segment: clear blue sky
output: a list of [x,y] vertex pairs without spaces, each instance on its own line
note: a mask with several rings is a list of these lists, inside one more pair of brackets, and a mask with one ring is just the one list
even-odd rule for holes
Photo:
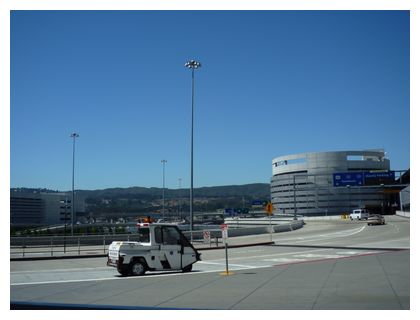
[[72,148],[71,133],[77,131],[75,189],[97,189],[135,186],[162,187],[162,159],[166,159],[166,187],[178,189],[178,178],[182,178],[182,187],[189,187],[190,173],[191,72],[183,66],[190,59],[197,59],[203,66],[196,72],[195,157],[195,187],[238,184],[270,181],[272,159],[282,155],[307,152],[385,148],[393,170],[410,168],[409,43],[409,11],[107,11],[14,11],[11,15],[11,48],[10,171],[11,187],[37,187],[64,190],[71,190]]

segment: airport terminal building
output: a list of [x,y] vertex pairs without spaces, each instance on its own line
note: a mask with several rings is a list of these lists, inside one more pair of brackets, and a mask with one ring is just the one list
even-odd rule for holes
[[384,150],[366,150],[360,151],[315,152],[281,156],[272,160],[271,198],[276,214],[289,214],[304,216],[337,215],[348,213],[357,208],[366,208],[375,213],[390,214],[400,209],[400,191],[409,185],[409,181],[403,178],[405,171],[390,171],[390,160],[386,158]]

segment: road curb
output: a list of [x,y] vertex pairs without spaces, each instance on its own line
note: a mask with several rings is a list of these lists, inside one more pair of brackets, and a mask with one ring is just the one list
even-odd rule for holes
[[[246,247],[255,246],[268,245],[272,245],[275,243],[273,242],[260,242],[262,243],[244,244],[232,245],[228,245],[228,248],[235,248]],[[225,249],[224,245],[222,246],[217,247],[199,248],[195,248],[199,251],[216,250],[221,249]]]

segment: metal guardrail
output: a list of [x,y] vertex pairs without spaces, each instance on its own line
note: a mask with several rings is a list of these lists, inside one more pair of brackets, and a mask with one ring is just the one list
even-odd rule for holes
[[[40,254],[54,256],[72,253],[77,253],[78,256],[94,249],[98,252],[98,245],[105,254],[107,251],[107,246],[113,241],[130,241],[130,236],[134,242],[134,234],[127,234],[125,235],[117,235],[71,236],[53,236],[31,237],[15,237],[11,238],[10,249],[10,255],[15,256],[40,255]],[[95,249],[91,247],[96,246]]]
[[[20,258],[41,256],[44,257],[53,257],[71,255],[77,253],[77,256],[99,254],[107,254],[108,246],[114,241],[138,241],[138,234],[132,233],[127,234],[114,234],[94,235],[72,236],[50,236],[28,237],[10,237],[10,254],[11,258]],[[218,247],[222,237],[222,231],[219,229],[211,229],[207,229],[192,231],[182,231],[186,237],[201,249],[205,248]],[[234,225],[229,228],[229,237],[238,237],[250,235],[269,233],[270,225],[262,226],[243,227],[235,228]],[[303,221],[292,221],[289,223],[272,226],[272,232],[282,232],[294,230],[303,227]],[[209,233],[205,239],[204,235],[204,231]]]
[[[85,255],[91,252],[107,254],[109,245],[114,241],[138,241],[138,234],[115,234],[93,235],[69,236],[50,236],[28,237],[10,237],[10,257],[47,256],[51,257],[67,255]],[[197,231],[182,231],[188,239],[202,243],[203,235],[203,230]],[[210,247],[214,242],[218,246],[221,235],[221,230],[208,230],[213,240],[209,244]]]

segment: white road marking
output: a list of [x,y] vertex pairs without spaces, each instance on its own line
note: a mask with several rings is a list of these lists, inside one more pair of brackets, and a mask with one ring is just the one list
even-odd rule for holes
[[352,255],[360,253],[360,251],[339,251],[341,252],[337,252],[337,254]]
[[65,272],[69,272],[86,271],[93,270],[97,271],[104,270],[111,270],[111,267],[88,267],[84,268],[77,268],[61,269],[43,270],[35,271],[31,270],[25,271],[11,271],[10,274],[19,274],[38,273],[50,273]]
[[[314,251],[328,251],[333,249],[318,249],[314,250],[276,254],[255,256],[251,258],[260,258],[259,261],[272,262],[272,264],[255,266],[254,265],[234,264],[228,264],[231,269],[236,271],[272,267],[276,264],[282,264],[311,262],[314,258],[329,259],[334,259],[360,255],[378,253],[374,251],[364,252],[350,251],[336,252],[336,254],[315,254]],[[190,273],[173,272],[157,273],[149,273],[145,276],[131,277],[121,277],[116,275],[109,277],[82,279],[55,280],[47,281],[11,283],[10,286],[36,285],[66,283],[94,282],[114,280],[126,280],[142,278],[146,279],[150,278],[174,276],[185,276],[197,274],[221,272],[225,270],[225,265],[224,260],[214,260],[210,261],[201,261],[197,262],[197,265],[213,265],[217,267],[212,270],[196,270]],[[100,267],[98,268],[78,268],[72,270],[82,271],[87,269],[91,270],[104,269],[111,269],[109,268]],[[58,269],[46,271],[51,273],[55,271],[67,271],[70,269]],[[283,257],[278,257],[284,255],[291,255],[293,258]],[[12,272],[12,274],[25,274],[25,272]],[[248,259],[251,257],[245,257]]]
[[[174,272],[170,272],[158,274],[147,274],[144,276],[140,276],[122,277],[116,276],[105,278],[80,279],[62,280],[57,280],[37,282],[29,282],[15,283],[11,283],[10,286],[38,285],[47,284],[69,283],[90,282],[94,282],[114,280],[130,280],[142,278],[146,279],[159,277],[176,276],[184,276],[200,274],[209,273],[215,273],[225,271],[225,268],[221,268],[219,269],[213,270],[199,271],[195,271],[188,273]],[[255,269],[260,268],[272,267],[272,265],[266,265],[262,266],[253,266],[239,267],[235,269],[236,271],[243,270]]]
[[264,261],[270,261],[278,263],[288,263],[299,262],[303,262],[307,261],[307,259],[291,258],[275,258],[273,259],[264,259]]
[[300,257],[312,259],[314,258],[327,259],[334,259],[346,257],[343,255],[337,255],[331,254],[331,255],[313,254],[299,254],[301,255],[296,255],[296,257]]
[[338,254],[351,256],[352,255],[368,254],[375,253],[380,252],[378,251],[375,252],[371,251],[361,253],[361,251],[337,251],[336,253]]
[[[321,238],[333,238],[346,237],[354,235],[363,231],[366,227],[366,225],[363,226],[355,229],[347,230],[336,232],[322,234],[318,235],[303,237],[285,239],[277,240],[277,242],[289,242],[300,243],[305,242],[318,241],[320,237]],[[295,241],[298,240],[300,241]]]
[[258,252],[262,252],[265,250],[261,249],[254,250],[256,249],[252,250],[239,250],[234,252],[239,253],[245,253]]
[[[38,284],[68,283],[96,281],[117,280],[128,279],[116,276],[115,276],[110,278],[101,278],[79,279],[59,280],[45,281],[31,282],[15,283],[11,283],[11,286],[23,285]],[[217,260],[205,261],[201,261],[197,262],[197,265],[203,264],[212,265],[210,264],[220,267],[215,270],[199,271],[194,272],[190,274],[213,272],[220,272],[224,270],[225,263],[225,259],[215,259]],[[258,255],[259,256],[246,257],[246,259],[254,259],[264,261],[263,257],[276,257],[286,255],[291,255],[303,253],[332,250],[330,249],[314,249],[316,250],[311,250],[292,252],[276,254]],[[274,265],[263,265],[257,266],[251,265],[235,264],[229,263],[229,266],[238,270],[246,270],[251,269],[268,267],[272,267]],[[97,268],[84,268],[62,269],[56,269],[40,272],[47,272],[51,273],[58,272],[68,272],[69,270],[78,271],[105,269],[107,270],[111,268],[107,267],[99,267]],[[174,272],[173,273],[157,274],[149,274],[144,278],[157,277],[179,275],[183,273]],[[11,274],[19,275],[20,274],[27,274],[31,273],[30,271],[26,272],[22,271],[12,272]],[[240,260],[245,258],[243,257],[239,257],[235,258],[229,258],[229,260]]]
[[112,278],[103,278],[85,279],[65,280],[57,280],[40,282],[36,282],[16,283],[12,283],[9,285],[13,286],[32,285],[50,284],[65,283],[69,283],[86,282],[112,280],[118,279],[114,277]]
[[[229,267],[233,267],[250,268],[256,268],[261,266],[254,266],[239,264],[230,264],[229,262]],[[201,262],[197,262],[197,264],[206,264],[211,265],[224,266],[227,264],[220,262],[205,262],[199,261]]]
[[[209,265],[208,270],[195,270],[190,273],[173,272],[157,273],[149,273],[144,276],[136,277],[120,277],[112,268],[106,267],[93,267],[49,270],[33,271],[17,271],[9,273],[16,279],[10,279],[10,286],[36,285],[45,284],[95,282],[114,280],[129,280],[142,278],[146,279],[151,278],[173,276],[188,276],[196,274],[211,273],[221,272],[225,270],[225,258],[206,261],[200,261],[195,266],[205,268],[205,265]],[[361,251],[349,250],[335,251],[331,248],[321,248],[308,250],[269,254],[258,254],[258,252],[263,251],[258,249],[234,251],[232,255],[241,254],[255,253],[253,256],[229,257],[229,261],[245,262],[248,261],[254,264],[262,263],[258,266],[243,264],[228,264],[234,270],[247,270],[261,268],[272,267],[276,264],[281,264],[307,262],[317,258],[327,259],[342,258],[360,255],[371,254],[381,252],[379,251]],[[294,243],[315,241],[346,237],[352,236],[363,231],[367,227],[364,225],[354,229],[337,232],[333,232],[303,237],[302,236],[292,239],[276,240],[279,241],[292,242]],[[101,271],[102,277],[85,279],[56,279],[61,275],[53,273],[83,272],[86,271],[85,277],[88,277],[96,271]],[[45,274],[50,274],[57,280],[45,281],[28,282],[28,278],[33,275],[34,281],[38,272],[41,276],[45,278]],[[110,277],[104,270],[108,270],[114,274]],[[394,239],[388,241],[400,241],[400,239]],[[19,277],[21,282],[12,283],[12,281],[19,281]],[[78,274],[69,276],[78,277]]]
[[[113,270],[109,267],[104,267],[90,268],[86,268],[59,269],[36,271],[21,271],[11,272],[11,275],[20,275],[42,273],[51,273],[68,272],[71,270],[77,272],[89,271],[98,270]],[[11,285],[45,284],[54,283],[70,283],[75,282],[98,281],[121,279],[125,279],[126,278],[115,277],[110,278],[96,278],[73,280],[74,279],[64,280],[41,281],[35,282],[11,283]],[[314,249],[316,250],[311,250],[292,252],[276,254],[272,254],[251,256],[246,257],[246,259],[262,260],[263,262],[265,257],[276,257],[286,255],[290,255],[302,253],[331,250],[332,249]],[[211,272],[219,272],[224,270],[225,262],[225,258],[221,259],[217,259],[209,261],[201,261],[197,262],[197,265],[202,264],[211,264],[221,267],[216,270],[202,271],[197,271],[194,273]],[[235,264],[229,263],[229,266],[235,267],[239,270],[244,269],[251,269],[268,267],[272,267],[272,265],[267,265],[257,266],[251,265]],[[166,274],[152,275],[148,274],[147,278],[148,277],[165,276],[173,275],[179,273],[164,273]],[[230,261],[235,260],[241,260],[245,257],[237,257],[235,258],[229,258]]]
[[[247,256],[246,259],[258,259],[268,257],[273,257],[287,255],[293,255],[301,253],[315,252],[319,251],[323,251],[334,250],[330,248],[324,248],[322,249],[316,249],[303,251],[291,252],[281,253],[275,254],[257,255],[251,256]],[[229,257],[229,261],[234,260],[240,260],[246,258],[244,257]],[[217,259],[211,261],[225,261],[225,258],[221,259]]]

